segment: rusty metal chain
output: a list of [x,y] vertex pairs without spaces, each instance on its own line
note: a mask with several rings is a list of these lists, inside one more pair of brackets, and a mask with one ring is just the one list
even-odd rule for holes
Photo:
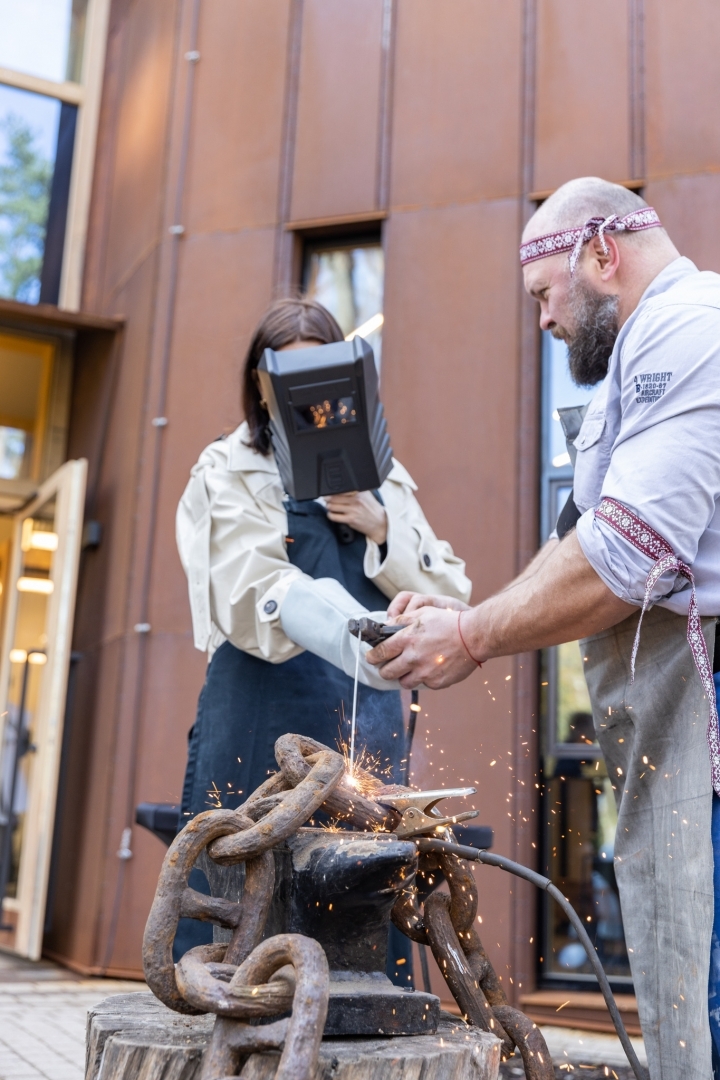
[[[209,810],[192,818],[171,844],[165,858],[143,940],[144,971],[149,987],[164,1004],[180,1013],[216,1013],[216,1023],[204,1060],[201,1080],[219,1080],[237,1075],[249,1053],[282,1050],[275,1080],[312,1080],[328,1008],[329,975],[326,957],[318,942],[298,934],[283,934],[261,941],[276,879],[272,848],[296,833],[320,808],[333,819],[364,831],[395,832],[402,816],[396,809],[376,801],[386,795],[413,794],[409,788],[383,785],[363,769],[355,772],[370,797],[342,782],[347,773],[343,756],[311,738],[288,734],[274,744],[280,772],[270,776],[237,811]],[[451,891],[431,895],[420,905],[417,882],[400,896],[391,913],[394,924],[412,940],[429,945],[452,993],[467,1020],[502,1039],[504,1057],[519,1048],[529,1080],[553,1080],[553,1066],[541,1033],[523,1013],[511,1007],[474,927],[478,892],[468,863],[453,854],[420,853],[417,879],[432,883],[434,874],[443,874]],[[240,903],[199,893],[188,886],[189,875],[204,850],[213,861],[224,866],[245,863],[245,882]],[[181,917],[200,919],[233,931],[230,943],[194,947],[174,966],[171,949]],[[247,1021],[278,1016],[291,1010],[290,1017],[257,1026]]]
[[[143,940],[144,972],[150,989],[167,1006],[180,1013],[216,1013],[217,1020],[203,1066],[202,1080],[214,1080],[235,1074],[247,1053],[283,1048],[276,1080],[308,1080],[313,1075],[327,1012],[329,976],[324,950],[316,941],[298,934],[283,934],[261,942],[274,887],[275,869],[272,848],[298,831],[321,806],[332,816],[366,829],[383,830],[398,820],[398,815],[375,804],[350,788],[337,791],[346,771],[343,756],[318,742],[289,734],[275,744],[280,771],[267,779],[237,811],[209,810],[191,819],[167,850]],[[221,866],[245,863],[245,881],[241,903],[202,894],[188,886],[190,873],[202,851]],[[231,942],[192,948],[174,966],[172,952],[178,922],[181,917],[200,919],[232,930]],[[292,1009],[291,1018],[251,1027],[246,1020],[279,1015]],[[363,771],[362,778],[370,784],[372,777]]]
[[[502,1057],[510,1057],[516,1046],[522,1057],[528,1080],[554,1080],[553,1064],[542,1033],[526,1015],[509,1004],[500,980],[493,968],[474,925],[477,912],[477,887],[468,863],[454,854],[419,854],[416,882],[398,898],[392,912],[392,920],[401,931],[418,943],[428,945],[464,1017],[471,1023],[494,1034],[502,1040]],[[450,892],[431,893],[421,906],[419,899],[417,880],[432,884],[439,873],[445,876]]]
[[[228,997],[235,999],[233,1010],[217,1016],[210,1044],[204,1056],[201,1080],[216,1080],[237,1075],[249,1053],[283,1049],[274,1080],[308,1080],[315,1075],[319,1050],[328,1009],[329,973],[326,956],[320,944],[312,939],[299,934],[281,934],[263,941],[233,973],[227,986]],[[272,1017],[286,1012],[290,1007],[292,1012],[289,1018],[258,1026],[240,1022],[240,1018]]]

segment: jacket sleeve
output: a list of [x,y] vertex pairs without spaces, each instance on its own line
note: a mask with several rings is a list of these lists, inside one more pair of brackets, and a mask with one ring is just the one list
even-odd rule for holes
[[465,563],[454,554],[450,544],[437,538],[429,524],[414,494],[414,483],[403,467],[396,463],[392,473],[382,486],[381,491],[387,514],[388,524],[387,549],[384,559],[377,544],[368,538],[364,563],[364,572],[390,600],[402,590],[428,594],[446,595],[469,602],[473,584],[465,574]]
[[176,534],[180,557],[187,575],[195,646],[204,652],[209,647],[214,625],[235,647],[273,663],[280,663],[304,651],[283,632],[279,616],[282,603],[292,583],[305,575],[288,561],[282,530],[265,516],[239,473],[229,472],[221,461],[213,462],[212,455],[206,452],[194,468],[178,508],[176,523]]

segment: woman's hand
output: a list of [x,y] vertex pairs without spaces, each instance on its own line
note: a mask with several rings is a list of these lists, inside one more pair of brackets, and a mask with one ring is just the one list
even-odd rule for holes
[[344,524],[365,535],[379,545],[384,544],[387,539],[387,515],[384,507],[369,490],[326,497],[327,515],[331,521]]
[[469,610],[469,605],[458,599],[451,597],[439,595],[427,595],[404,591],[397,594],[388,608],[388,620],[398,619],[403,616],[412,616],[420,609],[428,607],[435,607],[448,610],[459,611]]

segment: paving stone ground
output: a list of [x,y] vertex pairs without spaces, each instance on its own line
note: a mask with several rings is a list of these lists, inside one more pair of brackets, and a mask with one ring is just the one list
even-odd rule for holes
[[45,962],[33,964],[0,954],[0,1080],[83,1080],[85,1055],[85,1022],[88,1009],[107,996],[147,989],[144,983],[97,978],[83,979],[53,964]]
[[[85,1026],[87,1011],[100,1000],[114,994],[147,990],[145,983],[96,978],[84,979],[48,962],[33,964],[0,953],[0,1080],[83,1080],[85,1056]],[[588,1080],[635,1080],[627,1067],[619,1042],[615,1037],[559,1028],[544,1028],[543,1032],[556,1065],[556,1077],[560,1080],[571,1076]],[[518,1058],[502,1065],[501,1080],[522,1080],[525,1074]],[[633,1040],[641,1060],[645,1061],[641,1040]]]
[[[613,1035],[595,1033],[557,1027],[542,1027],[542,1031],[554,1062],[556,1080],[565,1080],[569,1077],[577,1080],[635,1080],[635,1076],[626,1059],[619,1040]],[[521,1080],[526,1076],[521,1061],[515,1058],[501,1065],[500,1080]],[[646,1065],[647,1061],[641,1038],[632,1038],[632,1043],[641,1064]]]

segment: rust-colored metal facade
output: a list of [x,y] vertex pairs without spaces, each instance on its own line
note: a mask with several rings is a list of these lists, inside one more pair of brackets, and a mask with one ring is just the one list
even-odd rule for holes
[[[204,659],[192,646],[185,581],[174,545],[174,508],[201,448],[240,420],[238,375],[251,328],[270,300],[295,284],[301,236],[338,224],[381,222],[386,262],[382,391],[396,454],[414,476],[428,519],[467,561],[477,602],[501,586],[528,560],[538,543],[539,342],[534,309],[523,297],[517,255],[520,231],[536,200],[574,175],[597,174],[641,187],[682,250],[703,268],[720,270],[720,131],[712,105],[720,96],[720,9],[709,0],[671,4],[658,0],[359,0],[115,0],[112,10],[82,309],[126,320],[120,345],[101,362],[78,365],[69,455],[89,455],[95,479],[93,515],[104,524],[103,545],[83,558],[74,647],[83,654],[75,694],[49,953],[80,970],[140,974],[140,941],[164,850],[150,834],[133,829],[131,860],[118,860],[121,835],[137,802],[178,800]],[[496,850],[533,865],[538,845],[536,670],[532,656],[494,662],[451,691],[423,694],[415,779],[478,782],[480,819],[496,828]],[[536,897],[507,877],[488,869],[478,875],[485,942],[511,993],[532,988],[536,963]]]

